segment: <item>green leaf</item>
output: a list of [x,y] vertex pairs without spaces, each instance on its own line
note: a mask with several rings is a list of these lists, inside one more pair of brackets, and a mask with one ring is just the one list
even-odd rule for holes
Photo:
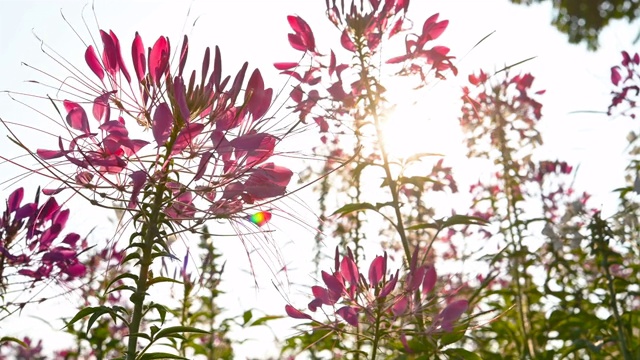
[[368,210],[372,210],[377,211],[376,207],[373,205],[369,203],[355,203],[353,204],[349,204],[345,205],[334,212],[333,211],[332,216],[338,214],[342,216],[355,211]]
[[26,343],[21,340],[18,339],[13,337],[3,336],[4,337],[0,338],[0,344],[3,344],[7,342],[13,342],[18,344],[26,348],[28,347]]
[[127,278],[131,279],[135,282],[139,281],[138,280],[138,276],[134,274],[126,273],[119,275],[112,280],[110,281],[105,290],[107,290],[115,283],[120,280]]
[[91,327],[96,320],[98,320],[102,315],[106,314],[110,314],[113,319],[115,316],[112,310],[109,308],[105,306],[100,306],[93,314],[89,319],[89,321],[87,324],[87,330],[86,334],[88,334],[91,329]]
[[478,355],[477,354],[464,349],[459,348],[456,348],[452,349],[448,349],[443,352],[448,355],[451,360],[482,360],[482,358]]
[[148,285],[149,287],[154,284],[162,282],[169,282],[173,283],[182,284],[182,281],[176,280],[171,278],[159,276],[160,277],[155,277],[148,282]]
[[155,325],[151,325],[150,327],[151,337],[153,337],[160,329],[159,327]]
[[126,263],[132,260],[137,259],[139,260],[140,258],[140,254],[136,252],[131,252],[122,260],[122,264]]
[[463,338],[467,329],[468,324],[461,326],[457,326],[453,331],[443,334],[441,338],[440,339],[439,345],[442,347],[456,342]]
[[264,324],[272,320],[284,318],[284,316],[280,316],[273,315],[269,316],[265,316],[258,319],[253,322],[250,326],[250,327],[263,325]]
[[411,184],[419,188],[423,187],[425,183],[430,182],[435,183],[436,181],[429,177],[423,176],[415,176],[407,177],[401,176],[398,180],[399,185],[400,184]]
[[407,227],[406,230],[411,230],[430,229],[439,229],[439,225],[434,223],[420,223],[422,224],[418,224]]
[[489,222],[484,219],[478,217],[462,215],[453,215],[440,224],[442,228],[450,227],[450,226],[463,224],[470,225],[487,225]]
[[158,304],[153,304],[149,307],[152,309],[154,308],[158,311],[160,318],[161,325],[162,324],[164,324],[166,316],[167,309],[164,305]]
[[424,157],[444,157],[444,155],[439,153],[418,153],[412,155],[405,160],[405,163],[410,163],[419,160]]
[[248,310],[244,312],[242,318],[243,316],[243,322],[242,326],[248,325],[247,324],[251,319],[253,315],[251,310]]
[[200,329],[194,327],[184,326],[172,326],[174,327],[169,327],[161,330],[157,333],[155,338],[158,339],[165,337],[171,336],[176,334],[179,335],[183,333],[193,333],[208,334],[211,332]]
[[189,358],[187,358],[177,355],[166,353],[155,352],[153,353],[145,353],[138,357],[138,360],[143,360],[162,359],[176,359],[189,360]]
[[81,309],[64,327],[68,327],[72,325],[81,319],[84,318],[89,315],[101,310],[104,307],[86,307],[88,308]]

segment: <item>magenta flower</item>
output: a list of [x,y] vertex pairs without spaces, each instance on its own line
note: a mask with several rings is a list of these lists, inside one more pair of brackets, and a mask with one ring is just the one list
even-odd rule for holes
[[0,219],[0,256],[2,260],[0,269],[3,279],[9,276],[21,275],[29,277],[35,282],[55,278],[65,281],[69,281],[85,275],[86,267],[78,261],[78,256],[86,247],[86,241],[80,241],[80,236],[75,233],[68,233],[61,237],[71,211],[63,210],[52,196],[43,204],[39,205],[39,193],[33,203],[23,204],[24,188],[18,188],[11,193],[7,201],[7,207]]
[[[177,68],[170,66],[171,48],[167,37],[159,37],[147,53],[141,36],[136,33],[131,46],[131,64],[126,63],[118,37],[112,32],[101,31],[102,50],[89,45],[84,54],[85,62],[100,83],[85,82],[86,93],[95,93],[91,114],[97,124],[93,125],[82,103],[68,99],[63,100],[66,124],[72,137],[68,140],[58,136],[56,149],[39,148],[36,152],[39,161],[61,182],[57,188],[46,189],[45,194],[53,194],[71,188],[77,191],[94,191],[97,205],[103,200],[125,202],[130,210],[140,207],[141,197],[149,187],[171,172],[170,166],[177,160],[184,164],[178,169],[184,181],[166,186],[172,195],[162,204],[168,217],[179,221],[210,218],[246,218],[245,206],[284,196],[293,173],[288,169],[269,162],[282,138],[266,131],[269,119],[265,117],[271,105],[273,90],[266,87],[260,72],[255,69],[245,82],[249,64],[244,64],[234,77],[223,76],[220,50],[216,47],[213,56],[208,48],[205,52],[199,82],[194,71],[188,79],[183,74],[188,52],[188,40],[186,36],[180,50]],[[315,47],[313,36],[307,24],[301,18],[291,17],[290,22],[296,32],[293,37],[310,51]],[[151,130],[148,138],[141,139],[130,136],[131,124],[126,117]],[[133,80],[128,68],[135,72]]]

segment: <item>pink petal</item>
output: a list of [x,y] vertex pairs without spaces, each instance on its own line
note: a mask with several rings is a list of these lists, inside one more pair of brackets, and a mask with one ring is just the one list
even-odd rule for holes
[[435,14],[428,18],[425,22],[423,26],[423,32],[421,38],[422,39],[421,43],[423,44],[428,41],[437,39],[444,31],[448,25],[449,21],[445,20],[440,22],[436,22],[440,14]]
[[232,85],[232,86],[229,91],[229,95],[233,104],[236,100],[239,93],[240,93],[248,65],[248,62],[245,62],[237,74]]
[[313,312],[317,311],[317,309],[323,305],[323,303],[321,299],[317,298],[314,298],[308,305],[308,309]]
[[103,122],[104,117],[104,122],[108,121],[110,116],[110,108],[108,105],[109,95],[110,97],[111,93],[106,93],[99,96],[94,100],[93,104],[92,113],[95,119],[99,122]]
[[[188,39],[187,35],[184,35],[183,42],[180,54],[179,65],[179,70],[178,74],[181,78],[185,66],[188,55]],[[209,56],[209,48],[207,47],[205,54],[205,59],[203,63],[202,77],[205,78],[208,70]]]
[[347,281],[351,284],[357,284],[359,277],[359,273],[358,268],[355,262],[349,257],[345,256],[342,260],[340,266],[340,275]]
[[72,247],[75,247],[77,242],[80,238],[80,235],[79,235],[75,233],[70,233],[66,235],[62,242]]
[[116,54],[116,57],[119,67],[120,70],[123,74],[128,83],[132,82],[131,81],[131,78],[122,57],[119,40],[118,40],[117,36],[112,32],[114,31],[110,31],[110,36],[113,42]]
[[328,132],[329,128],[329,124],[328,123],[325,119],[324,117],[314,117],[313,119],[320,128],[320,133],[324,133]]
[[253,170],[245,183],[246,191],[257,199],[262,199],[275,197],[283,195],[292,176],[292,171],[287,168],[274,165],[273,163],[267,163]]
[[7,213],[11,213],[15,211],[19,208],[21,203],[23,199],[24,191],[22,187],[20,187],[12,192],[9,196],[7,202]]
[[90,68],[98,77],[102,81],[104,77],[104,71],[92,45],[90,45],[87,49],[85,53],[85,60]]
[[330,64],[328,70],[330,76],[332,76],[336,69],[336,58],[335,54],[332,49],[330,53]]
[[[329,292],[328,290],[320,286],[312,286],[312,292],[314,296],[314,298],[320,301],[320,305],[325,304],[323,305],[327,305],[331,306],[335,303],[330,299]],[[315,312],[316,311],[313,307],[309,307],[310,310]],[[310,306],[313,302],[309,304]]]
[[169,107],[166,103],[162,102],[156,109],[153,119],[152,130],[154,138],[158,146],[162,146],[170,136],[172,127],[174,121],[173,116]]
[[278,70],[286,70],[297,67],[298,65],[298,63],[294,62],[282,62],[280,63],[274,63],[275,68]]
[[216,91],[220,91],[222,70],[221,66],[221,54],[218,46],[216,46],[215,51],[214,67],[212,75],[212,79],[213,79]]
[[41,159],[46,160],[52,159],[64,156],[66,152],[64,151],[56,150],[52,150],[38,149],[37,148],[36,153]]
[[399,270],[394,274],[396,275],[391,277],[391,278],[385,285],[378,296],[379,298],[383,298],[390,294],[394,289],[397,283],[399,274]]
[[77,263],[67,267],[64,271],[71,278],[75,278],[84,276],[86,272],[86,266],[80,263]]
[[387,64],[392,64],[401,63],[411,58],[411,56],[407,55],[401,55],[403,56],[394,57],[386,61]]
[[306,51],[306,47],[303,42],[300,36],[295,34],[288,34],[288,39],[291,46],[296,50],[302,51]]
[[368,278],[370,287],[375,288],[381,280],[386,272],[386,268],[387,260],[386,256],[377,256],[371,263],[368,273]]
[[85,111],[79,104],[66,100],[64,100],[63,103],[65,108],[68,112],[66,119],[67,123],[74,129],[79,130],[86,134],[89,134],[89,125],[88,118]]
[[289,34],[289,39],[291,44],[296,50],[305,51],[315,52],[315,40],[311,29],[307,23],[303,19],[298,16],[288,16],[287,19],[289,23],[292,28],[296,33],[293,37],[295,42],[292,42],[292,35],[294,34]]
[[426,271],[422,285],[422,290],[423,294],[426,294],[432,291],[436,283],[437,279],[437,274],[434,266],[428,266]]
[[50,196],[55,195],[61,192],[67,188],[64,187],[60,187],[62,188],[52,189],[43,189],[42,191],[44,195]]
[[158,86],[168,66],[170,53],[169,43],[166,37],[162,36],[161,35],[155,43],[150,53],[148,62],[148,66],[152,81]]
[[137,78],[139,82],[144,78],[146,71],[146,66],[145,51],[143,43],[141,38],[137,32],[136,32],[132,46],[132,57],[134,68]]
[[611,68],[611,81],[615,86],[619,86],[618,85],[621,80],[621,76],[619,72],[619,67],[617,66],[615,66]]
[[336,311],[336,315],[337,314],[343,318],[347,323],[355,327],[359,326],[358,325],[358,313],[356,307],[344,306]]
[[244,185],[241,183],[236,181],[236,182],[229,183],[225,188],[223,192],[222,198],[225,199],[235,199],[243,194],[245,190]]
[[311,320],[312,318],[311,316],[300,311],[296,309],[290,305],[286,305],[285,308],[287,315],[293,318],[300,319],[307,319]]
[[408,307],[409,302],[407,297],[405,296],[401,296],[400,298],[395,301],[391,308],[392,312],[393,313],[395,317],[397,317],[403,314],[404,314]]
[[193,146],[195,138],[204,130],[205,125],[201,123],[191,123],[181,130],[177,137],[172,151],[174,154],[180,152],[189,146]]
[[189,108],[187,104],[186,95],[186,88],[182,80],[182,77],[175,77],[174,82],[174,89],[175,99],[177,103],[180,110],[180,113],[184,122],[187,123],[190,121],[190,116],[191,116]]
[[407,290],[408,292],[412,292],[416,290],[423,282],[424,277],[426,270],[424,266],[421,266],[416,269],[410,272],[410,281],[407,285]]
[[259,133],[257,134],[249,134],[241,136],[230,141],[230,145],[236,149],[236,156],[239,157],[246,153],[246,166],[250,167],[258,164],[268,159],[273,153],[277,138],[269,134]]
[[128,206],[129,209],[132,209],[136,207],[138,203],[138,196],[144,185],[146,181],[146,172],[141,170],[133,172],[129,175],[132,181],[132,185],[131,196]]
[[356,51],[356,48],[348,33],[348,29],[346,28],[345,28],[340,38],[341,44],[345,49],[349,51],[354,52]]
[[340,298],[344,290],[344,286],[335,276],[328,273],[322,270],[321,275],[323,280],[329,291],[330,291],[334,301]]
[[463,313],[467,310],[468,306],[468,300],[458,300],[449,304],[437,317],[441,320],[441,327],[446,331],[452,331],[453,323],[458,320]]
[[247,95],[245,95],[245,102],[248,109],[253,116],[253,119],[260,119],[266,112],[271,104],[272,93],[272,89],[265,89],[263,79],[258,69],[255,69],[247,84]]
[[206,170],[213,153],[209,151],[210,152],[205,152],[200,158],[200,160],[196,174],[194,176],[194,181],[196,181],[202,178]]
[[110,75],[115,75],[119,69],[117,49],[112,37],[104,31],[100,29],[100,34],[102,39],[103,45],[103,54],[102,58],[105,68]]

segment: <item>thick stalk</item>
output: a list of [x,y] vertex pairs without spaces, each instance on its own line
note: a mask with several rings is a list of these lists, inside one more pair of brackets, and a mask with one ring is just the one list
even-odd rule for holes
[[152,255],[155,238],[159,233],[157,226],[159,222],[162,206],[162,199],[165,188],[164,181],[160,181],[156,188],[153,204],[151,208],[151,214],[147,219],[147,223],[143,226],[144,232],[144,238],[142,246],[142,254],[140,262],[140,269],[135,293],[132,295],[131,300],[134,304],[134,308],[131,321],[129,325],[129,335],[127,355],[127,360],[134,360],[136,357],[137,341],[138,337],[136,334],[140,331],[144,302],[146,295],[148,281],[149,269],[153,259]]

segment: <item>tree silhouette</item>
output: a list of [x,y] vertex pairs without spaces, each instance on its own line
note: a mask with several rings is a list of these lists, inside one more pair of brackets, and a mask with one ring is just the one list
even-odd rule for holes
[[[609,24],[611,20],[626,19],[630,22],[636,19],[640,14],[640,0],[553,0],[554,15],[552,23],[558,30],[568,35],[568,39],[570,43],[575,44],[585,42],[589,50],[596,51],[599,46],[599,36],[602,30]],[[533,3],[541,3],[547,0],[511,0],[512,3],[530,5]]]

